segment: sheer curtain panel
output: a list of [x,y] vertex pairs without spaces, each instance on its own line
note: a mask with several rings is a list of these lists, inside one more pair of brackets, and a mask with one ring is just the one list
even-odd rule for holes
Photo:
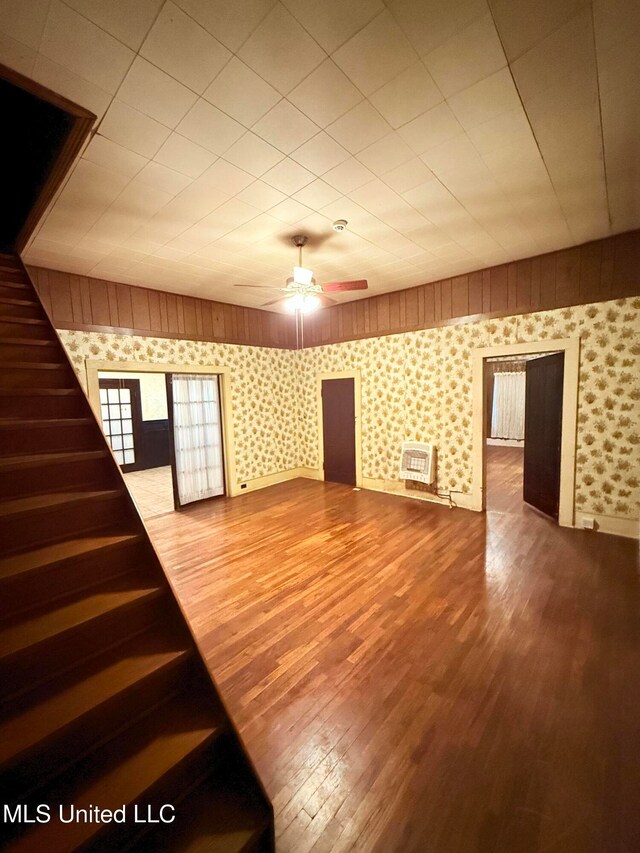
[[491,433],[492,438],[524,440],[524,432],[526,372],[500,372],[494,374],[494,385]]
[[173,427],[175,454],[176,481],[180,505],[207,498],[224,494],[224,481],[221,415],[218,377],[193,374],[172,374],[173,414]]

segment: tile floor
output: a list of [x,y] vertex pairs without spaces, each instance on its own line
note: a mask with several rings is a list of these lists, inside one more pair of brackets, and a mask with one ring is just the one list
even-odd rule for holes
[[170,465],[156,468],[132,472],[123,475],[128,488],[134,499],[142,516],[145,520],[174,511],[174,504],[171,471]]

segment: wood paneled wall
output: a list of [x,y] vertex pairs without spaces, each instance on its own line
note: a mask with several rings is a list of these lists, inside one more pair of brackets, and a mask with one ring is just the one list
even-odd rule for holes
[[[336,305],[304,318],[304,347],[404,332],[442,325],[553,309],[640,294],[640,231],[633,232],[411,288]],[[35,267],[27,268],[56,328],[223,342],[267,347],[296,348],[295,326],[291,316]]]
[[571,248],[490,268],[412,288],[333,306],[304,318],[304,347],[397,333],[474,320],[540,311],[640,294],[640,231],[634,231]]
[[54,326],[59,329],[118,333],[180,339],[220,342],[279,348],[295,348],[295,326],[291,316],[194,297],[181,295],[36,267],[27,267],[33,281]]

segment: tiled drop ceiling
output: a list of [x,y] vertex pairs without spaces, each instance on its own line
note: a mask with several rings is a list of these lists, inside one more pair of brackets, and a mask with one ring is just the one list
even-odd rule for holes
[[[636,93],[639,74],[640,4],[635,0],[291,0],[0,0],[0,61],[92,110],[97,116],[94,134],[25,253],[29,264],[260,307],[279,293],[236,285],[282,286],[296,258],[287,236],[300,231],[316,238],[305,259],[320,282],[367,277],[371,293],[390,291],[640,227],[640,99]],[[348,231],[335,235],[330,226],[337,217],[349,220]],[[359,292],[339,295],[340,301],[368,295]]]

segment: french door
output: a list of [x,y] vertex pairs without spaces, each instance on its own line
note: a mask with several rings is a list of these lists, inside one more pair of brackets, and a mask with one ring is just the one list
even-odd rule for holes
[[173,460],[172,469],[176,509],[193,502],[225,494],[222,424],[219,383],[218,376],[197,374],[168,374],[167,381],[170,427]]
[[140,434],[140,427],[142,420],[139,379],[104,379],[100,378],[99,383],[100,407],[103,431],[124,474],[139,469],[141,462],[135,440]]

